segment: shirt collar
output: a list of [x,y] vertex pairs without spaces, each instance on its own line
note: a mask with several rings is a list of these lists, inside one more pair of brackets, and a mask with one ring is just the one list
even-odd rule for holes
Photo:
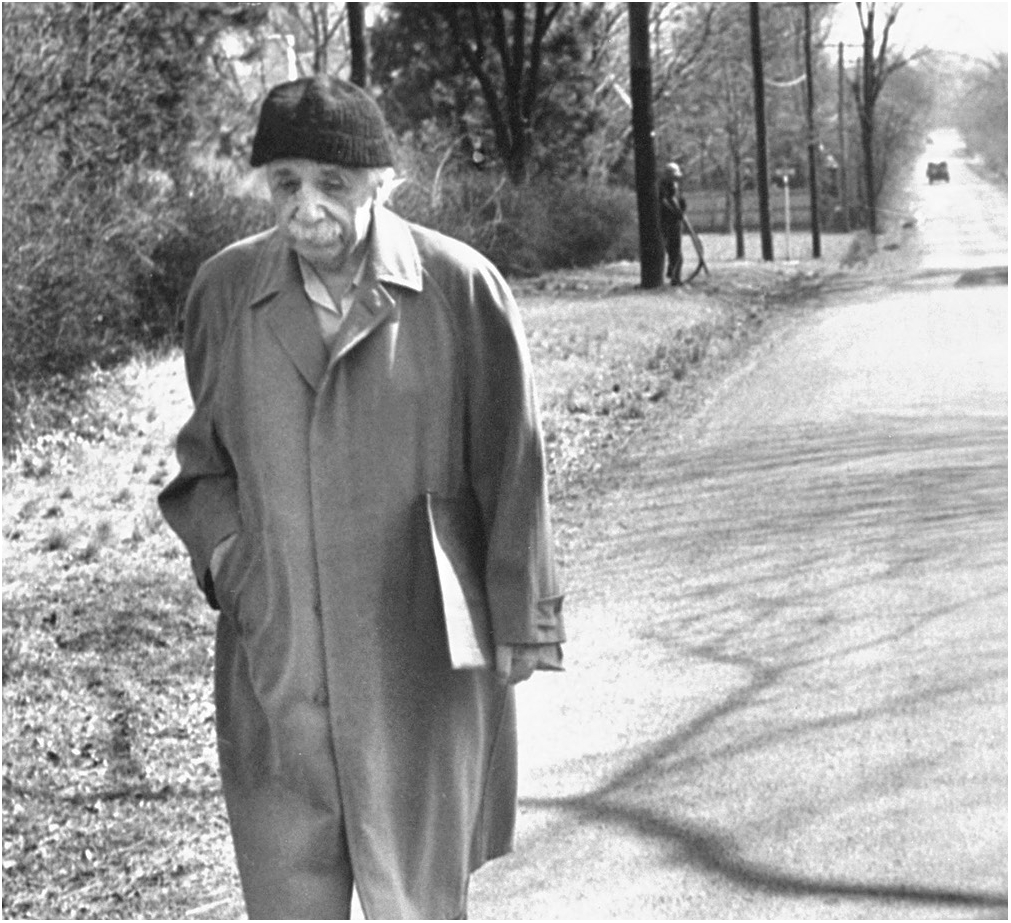
[[[422,272],[420,255],[409,225],[406,221],[384,207],[377,206],[374,210],[368,251],[356,275],[356,281],[360,282],[369,275],[378,282],[395,285],[417,292],[422,291]],[[258,303],[276,294],[284,288],[293,285],[303,288],[303,280],[295,254],[276,230],[270,233],[260,266],[259,278],[253,288],[252,303]]]
[[[338,314],[343,313],[340,305],[335,302],[330,291],[317,271],[310,263],[301,256],[297,254],[298,261],[305,292],[310,301]],[[344,293],[344,297],[349,296],[360,284],[364,275],[366,261],[364,254],[359,260],[349,287]]]

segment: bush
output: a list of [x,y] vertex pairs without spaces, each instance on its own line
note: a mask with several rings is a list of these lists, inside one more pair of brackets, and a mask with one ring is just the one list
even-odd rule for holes
[[216,39],[248,16],[242,4],[106,4],[9,4],[4,6],[3,203],[3,431],[5,451],[17,440],[22,413],[33,391],[47,390],[60,400],[82,369],[114,363],[171,331],[180,278],[198,260],[215,215],[203,213],[224,198],[218,177],[207,180],[215,187],[202,195],[188,155],[199,135],[200,113],[219,97],[222,84],[209,71]]
[[173,338],[179,331],[180,311],[195,274],[201,263],[231,243],[270,227],[273,222],[268,201],[239,193],[236,169],[230,164],[213,162],[193,169],[187,176],[168,205],[173,220],[166,225],[165,232],[152,251],[150,263],[135,280],[135,289],[132,340],[137,343],[157,344]]
[[1008,57],[1006,53],[995,54],[991,61],[980,63],[968,77],[964,98],[972,98],[973,106],[960,105],[956,109],[957,125],[970,150],[983,157],[988,167],[1006,179],[1008,158]]
[[637,213],[634,193],[630,190],[599,184],[580,184],[568,181],[551,183],[545,190],[534,187],[531,191],[538,201],[543,202],[547,213],[540,238],[545,269],[589,266],[618,259],[635,258],[635,249],[629,251],[628,246],[636,232]]
[[75,177],[64,183],[47,182],[44,165],[35,164],[34,174],[25,163],[19,170],[9,155],[4,162],[3,206],[5,222],[3,241],[3,370],[4,442],[17,428],[18,408],[33,383],[58,375],[68,375],[91,363],[106,364],[128,353],[122,327],[133,308],[131,282],[149,253],[158,224],[139,209],[128,183],[122,189],[90,190],[85,180]]
[[392,208],[408,219],[440,231],[474,246],[508,275],[530,276],[554,269],[594,265],[607,260],[628,258],[634,255],[636,209],[633,191],[597,183],[580,183],[570,179],[538,179],[523,187],[511,186],[502,176],[478,171],[464,164],[448,169],[426,161],[422,155],[402,152],[401,159],[408,161],[407,180],[395,195]]
[[62,184],[47,182],[43,171],[32,172],[8,158],[4,162],[3,309],[3,438],[5,451],[16,444],[22,424],[21,416],[30,393],[53,384],[66,389],[68,380],[88,368],[106,367],[129,357],[140,347],[159,346],[175,335],[180,308],[198,264],[226,244],[265,226],[265,205],[231,195],[231,177],[213,169],[195,168],[180,186],[161,173],[128,171],[114,188],[93,188],[80,176]]

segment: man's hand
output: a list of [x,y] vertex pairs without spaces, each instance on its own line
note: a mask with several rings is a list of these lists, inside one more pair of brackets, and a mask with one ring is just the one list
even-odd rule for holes
[[223,561],[237,539],[237,533],[233,533],[221,541],[215,546],[211,559],[209,568],[212,581],[216,580],[218,574]]
[[560,644],[550,644],[533,644],[499,645],[496,649],[496,672],[500,680],[509,684],[516,684],[530,678],[536,669],[562,670]]

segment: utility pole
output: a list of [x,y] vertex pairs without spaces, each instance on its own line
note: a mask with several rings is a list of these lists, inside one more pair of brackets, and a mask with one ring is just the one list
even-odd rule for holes
[[661,241],[653,125],[649,22],[650,2],[630,2],[628,6],[631,96],[639,227],[641,278],[641,285],[645,290],[662,286],[664,255]]
[[818,154],[814,115],[814,99],[812,53],[811,14],[810,3],[804,2],[804,15],[805,39],[804,45],[805,57],[806,97],[808,144],[808,178],[810,197],[810,212],[812,243],[812,256],[817,259],[821,257],[821,248],[817,160]]
[[759,2],[750,2],[749,7],[752,61],[755,108],[757,155],[757,173],[756,181],[758,193],[762,252],[763,260],[769,261],[774,260],[769,198],[768,151],[766,133],[764,73],[761,42]]
[[838,42],[838,134],[839,154],[839,186],[840,204],[843,215],[843,230],[850,232],[850,208],[847,171],[847,148],[845,118],[845,81],[844,42]]
[[366,87],[368,81],[365,31],[364,18],[364,2],[348,2],[346,6],[348,19],[348,29],[351,58],[351,82],[360,87]]

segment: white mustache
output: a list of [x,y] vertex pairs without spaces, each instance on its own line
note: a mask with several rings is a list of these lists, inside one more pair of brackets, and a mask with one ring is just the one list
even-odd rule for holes
[[291,222],[288,226],[288,231],[292,239],[297,243],[302,243],[317,247],[329,247],[339,245],[343,239],[343,234],[339,226],[327,224],[317,224],[309,226]]

